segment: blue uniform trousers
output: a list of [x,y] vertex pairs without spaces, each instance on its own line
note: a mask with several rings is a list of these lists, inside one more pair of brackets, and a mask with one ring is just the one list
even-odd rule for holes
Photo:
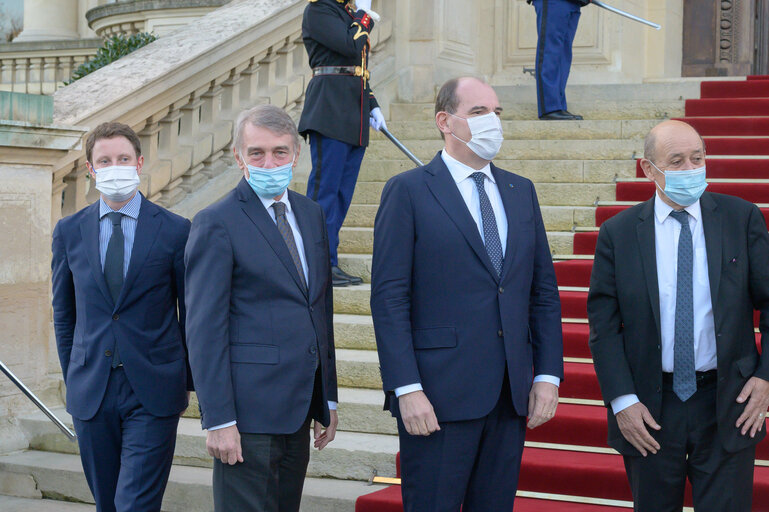
[[352,199],[361,164],[366,148],[362,146],[356,146],[327,137],[313,131],[309,133],[309,138],[311,150],[312,168],[308,181],[307,196],[320,204],[323,210],[327,227],[329,240],[330,260],[332,266],[338,266],[337,250],[339,242],[339,233]]
[[580,15],[580,4],[570,0],[532,0],[536,13],[538,38],[535,68],[537,91],[538,113],[540,117],[548,113],[561,110],[567,110],[565,89],[569,74],[572,60],[572,45],[577,28]]
[[162,499],[172,464],[179,416],[157,417],[152,415],[141,405],[133,391],[122,367],[118,367],[111,372],[103,401],[94,417],[86,421],[73,418],[74,425],[78,438],[84,472],[98,512],[160,512]]

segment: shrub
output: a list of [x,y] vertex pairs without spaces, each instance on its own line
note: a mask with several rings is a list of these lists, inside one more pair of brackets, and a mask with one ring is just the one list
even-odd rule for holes
[[137,33],[130,36],[122,35],[114,35],[106,39],[102,47],[98,49],[95,56],[87,62],[77,67],[73,73],[70,81],[64,84],[68,85],[92,72],[113,62],[137,49],[142,47],[157,39],[157,36],[149,33]]

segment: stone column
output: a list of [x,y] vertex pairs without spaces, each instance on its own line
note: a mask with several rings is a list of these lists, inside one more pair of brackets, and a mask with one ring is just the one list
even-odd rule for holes
[[24,0],[24,10],[23,31],[13,42],[45,41],[77,39],[80,37],[78,30],[79,7],[78,0]]
[[[52,207],[54,199],[53,176],[54,164],[72,148],[78,147],[85,131],[50,126],[53,97],[0,92],[0,204],[0,323],[3,327],[0,339],[0,359],[49,406],[61,405],[61,374],[52,331],[52,318],[50,296],[50,272],[52,221]],[[27,447],[27,441],[18,425],[17,417],[36,410],[34,406],[4,375],[0,374],[0,453]]]

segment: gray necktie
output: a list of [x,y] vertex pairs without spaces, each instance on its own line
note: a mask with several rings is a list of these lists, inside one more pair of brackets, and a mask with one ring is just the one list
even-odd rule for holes
[[484,188],[484,182],[486,175],[481,172],[475,172],[471,176],[475,181],[479,196],[482,225],[485,247],[493,266],[497,272],[497,276],[501,275],[503,263],[503,256],[499,233],[493,209]]
[[[117,212],[110,212],[107,215],[112,224],[112,234],[108,243],[105,257],[104,270],[104,274],[106,282],[114,303],[116,304],[122,288],[124,280],[123,270],[124,268],[124,235],[122,230],[121,221],[124,214]],[[113,349],[112,368],[118,367],[121,363],[118,352],[117,343]]]
[[307,291],[307,285],[301,261],[291,227],[286,218],[286,205],[281,202],[275,202],[271,205],[275,211],[276,217],[276,224],[286,244],[303,286],[303,290]]
[[671,216],[681,224],[681,228],[678,244],[678,257],[676,291],[674,354],[674,380],[673,387],[674,391],[681,401],[685,401],[695,393],[697,388],[694,355],[693,308],[693,248],[692,235],[688,220],[689,215],[686,210],[671,212]]

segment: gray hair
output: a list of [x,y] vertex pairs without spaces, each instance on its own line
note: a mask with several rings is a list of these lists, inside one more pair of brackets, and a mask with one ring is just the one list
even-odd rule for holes
[[289,115],[282,109],[276,106],[268,104],[263,104],[251,108],[240,113],[235,124],[234,129],[232,147],[239,152],[242,144],[243,130],[247,122],[254,126],[266,128],[272,132],[279,135],[288,134],[292,136],[295,151],[300,146],[300,138],[297,130],[296,125]]

